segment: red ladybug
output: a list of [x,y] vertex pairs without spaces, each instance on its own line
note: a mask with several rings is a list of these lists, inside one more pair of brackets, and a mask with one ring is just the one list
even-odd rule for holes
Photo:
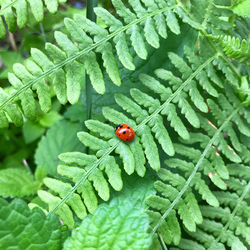
[[134,139],[135,133],[133,129],[129,126],[125,124],[118,124],[120,125],[116,126],[115,130],[116,134],[121,140],[126,141],[132,141]]

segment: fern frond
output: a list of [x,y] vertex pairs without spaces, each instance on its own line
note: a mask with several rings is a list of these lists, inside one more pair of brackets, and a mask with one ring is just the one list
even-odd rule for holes
[[[159,48],[159,35],[163,34],[163,26],[166,30],[165,19],[169,23],[176,18],[172,10],[177,6],[175,5],[171,6],[165,5],[161,8],[148,6],[143,13],[143,15],[137,15],[137,8],[132,12],[119,0],[114,0],[113,3],[119,17],[124,19],[124,23],[104,9],[99,7],[95,9],[96,15],[106,23],[107,28],[105,29],[80,15],[75,15],[73,19],[65,18],[64,23],[66,29],[65,33],[57,31],[54,34],[57,45],[47,43],[45,47],[46,53],[36,49],[31,49],[31,56],[24,65],[14,65],[13,72],[9,76],[9,80],[14,89],[10,96],[2,89],[3,95],[0,96],[0,123],[1,127],[6,127],[7,123],[4,113],[10,108],[9,104],[22,98],[20,111],[29,118],[35,119],[36,115],[35,103],[33,96],[28,106],[23,96],[27,93],[30,97],[34,89],[36,91],[42,111],[47,112],[50,108],[50,92],[49,90],[52,86],[59,101],[64,104],[68,101],[72,104],[76,103],[79,99],[81,86],[83,79],[84,68],[89,76],[94,89],[100,94],[104,94],[105,90],[105,85],[101,68],[103,65],[113,83],[119,86],[121,83],[117,62],[114,52],[118,55],[119,60],[125,68],[132,70],[136,69],[129,48],[129,41],[131,41],[132,46],[139,57],[146,60],[147,54],[146,43],[156,48]],[[96,54],[101,54],[103,61],[102,65],[96,59]],[[172,29],[176,34],[180,34],[178,28]],[[16,124],[21,126],[21,122],[18,123],[9,119]],[[174,21],[177,28],[178,22]],[[131,2],[131,7],[135,6]],[[168,25],[172,28],[172,23]]]
[[[158,100],[136,89],[131,89],[131,95],[133,100],[120,94],[115,96],[116,102],[137,121],[132,120],[129,116],[108,107],[103,107],[103,116],[108,120],[115,125],[125,123],[131,126],[137,133],[135,140],[129,143],[122,142],[116,137],[113,127],[98,121],[90,120],[86,122],[86,126],[93,134],[82,132],[78,133],[79,140],[93,151],[93,155],[88,155],[81,153],[73,152],[60,155],[59,158],[67,164],[58,168],[59,173],[71,179],[76,184],[66,196],[62,197],[61,203],[64,203],[74,191],[80,192],[81,196],[84,197],[85,190],[79,190],[83,178],[87,178],[100,197],[104,200],[109,199],[109,184],[114,185],[118,183],[120,184],[113,187],[118,191],[122,186],[122,181],[120,177],[120,167],[117,163],[117,155],[122,161],[125,172],[130,175],[135,172],[142,177],[145,173],[145,163],[147,158],[150,167],[156,171],[160,170],[160,162],[158,148],[155,139],[159,142],[165,152],[170,155],[174,155],[174,147],[171,143],[171,139],[163,122],[162,116],[168,115],[167,110],[170,101],[177,97],[180,91],[195,77],[197,73],[208,65],[214,57],[212,57],[199,66],[183,84],[162,103]],[[103,172],[104,170],[108,176],[110,175],[109,166],[111,164],[115,170],[115,174],[117,181],[108,183]],[[59,204],[56,206],[54,201],[50,207],[54,206],[54,210],[58,209]],[[174,109],[170,110],[171,114],[177,117]],[[143,95],[145,102],[141,103],[140,95]],[[147,87],[149,81],[141,79]],[[75,175],[72,176],[70,168],[74,170]],[[115,157],[109,154],[115,150]],[[54,190],[52,186],[50,188],[61,195],[58,191]],[[85,168],[76,170],[80,166]],[[48,198],[44,201],[49,203]],[[175,121],[172,126],[176,126]],[[96,168],[100,165],[100,170]],[[165,147],[166,144],[170,144],[169,146]],[[155,133],[154,137],[151,131]],[[177,122],[177,127],[180,119]]]
[[241,62],[245,62],[249,60],[250,58],[250,43],[244,39],[241,41],[238,37],[226,36],[220,36],[214,37],[213,35],[212,39],[218,43],[222,48],[225,54],[231,58],[233,59],[237,59]]
[[43,0],[45,1],[39,0],[32,1],[28,0],[17,0],[13,1],[9,0],[2,0],[0,7],[1,7],[0,12],[0,38],[5,38],[6,32],[3,22],[3,17],[8,27],[8,30],[12,33],[16,31],[17,27],[20,29],[24,28],[27,24],[29,16],[29,12],[31,12],[37,22],[41,22],[44,18],[44,12],[47,10],[53,14],[57,12],[59,5],[64,3],[68,0]]
[[[188,189],[190,184],[192,185],[192,181],[194,184],[197,179],[197,175],[199,176],[200,173],[196,173],[200,165],[202,165],[202,161],[204,161],[204,159],[209,150],[213,143],[219,135],[219,134],[231,119],[230,116],[232,117],[235,113],[237,113],[240,107],[239,106],[237,111],[236,111],[228,117],[216,132],[206,146],[205,151],[200,155],[202,155],[198,160],[198,162],[194,168],[188,179],[185,183],[183,187],[181,188],[180,192],[175,192],[174,193],[173,188],[174,187],[170,186],[171,190],[172,188],[171,192],[167,192],[169,197],[170,194],[170,197],[172,192],[174,197],[172,197],[173,201],[170,205],[167,205],[167,209],[154,227],[152,231],[152,235],[153,234],[158,230],[158,228],[173,209],[176,204],[181,200],[184,193],[186,195],[185,191]],[[168,170],[168,175],[165,175],[165,177],[172,185],[176,185],[176,181],[177,179],[173,177],[173,175],[169,175],[169,171]],[[163,189],[159,192],[165,194],[165,192],[167,185],[166,185],[164,190]],[[219,205],[218,201],[215,197],[217,204],[215,202],[214,206],[218,207]],[[182,169],[186,169],[186,166],[182,167],[180,168]],[[211,240],[211,238],[209,244],[208,246],[210,246]],[[190,233],[190,228],[187,228]],[[195,234],[196,236],[197,234],[197,229]],[[174,167],[176,167],[176,164],[174,164]],[[212,239],[213,242],[216,239]],[[177,175],[175,174],[174,174],[175,177]],[[201,242],[204,242],[204,238],[203,241]],[[174,182],[171,181],[174,180]],[[202,181],[205,183],[203,180]]]

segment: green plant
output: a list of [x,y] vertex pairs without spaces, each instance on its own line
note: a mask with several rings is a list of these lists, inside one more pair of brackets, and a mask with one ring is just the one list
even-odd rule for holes
[[[95,17],[93,11],[87,14],[91,20],[79,14],[64,19],[64,31],[55,31],[56,44],[46,43],[44,51],[33,48],[30,57],[13,66],[13,73],[8,74],[9,88],[0,88],[0,127],[21,126],[26,119],[35,124],[41,124],[41,117],[53,107],[54,111],[46,124],[53,125],[39,142],[35,156],[37,167],[34,191],[39,188],[37,197],[34,192],[19,194],[13,191],[11,196],[24,196],[32,208],[38,206],[49,212],[48,216],[56,214],[72,231],[72,235],[64,244],[65,249],[85,248],[89,246],[100,249],[166,249],[168,244],[169,249],[226,249],[226,244],[233,249],[246,249],[250,245],[248,221],[249,217],[249,169],[250,155],[248,139],[250,135],[249,122],[249,69],[247,63],[249,59],[249,42],[246,36],[247,22],[241,15],[250,17],[244,9],[246,1],[219,1],[129,0],[125,2],[113,0],[114,14],[101,7],[94,8],[98,25],[94,21]],[[115,136],[114,126],[121,123],[129,124],[136,132],[135,140],[130,143],[123,142]],[[114,213],[123,219],[114,224],[108,215]],[[36,129],[31,141],[35,140],[45,131]],[[130,211],[132,206],[138,221],[132,222]],[[115,237],[122,237],[120,230],[125,231],[120,246]],[[71,106],[64,113],[59,104]],[[136,229],[135,238],[126,228]],[[79,123],[84,120],[85,127],[80,131]],[[129,180],[135,182],[130,187]],[[110,200],[109,204],[99,204]]]
[[10,32],[15,32],[17,28],[21,29],[25,27],[29,21],[30,15],[30,11],[37,22],[41,22],[44,18],[44,13],[46,9],[51,13],[55,13],[58,9],[58,5],[67,1],[68,0],[45,0],[44,2],[41,0],[30,1],[28,0],[1,0],[0,21],[0,38],[4,38],[6,34],[6,28],[3,21],[2,16],[4,19]]

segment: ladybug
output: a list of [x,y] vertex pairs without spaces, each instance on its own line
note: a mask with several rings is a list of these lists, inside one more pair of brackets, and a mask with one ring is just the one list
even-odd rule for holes
[[116,126],[115,130],[116,134],[121,140],[126,141],[132,141],[134,139],[135,133],[133,129],[129,126],[125,124],[118,124],[120,125]]

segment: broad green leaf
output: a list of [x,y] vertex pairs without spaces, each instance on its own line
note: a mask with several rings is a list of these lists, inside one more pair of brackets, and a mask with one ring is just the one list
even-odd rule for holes
[[41,126],[40,125],[30,121],[26,121],[23,126],[22,128],[23,134],[25,141],[27,144],[32,142],[39,138],[41,136],[42,136],[45,131],[45,128]]
[[39,250],[50,249],[61,250],[63,243],[69,234],[68,230],[64,230],[58,219],[54,214],[47,216],[40,209],[36,208],[30,210],[27,205],[23,200],[17,199],[14,200],[10,203],[0,198],[0,228],[1,234],[0,243],[1,249],[34,249],[34,244],[36,245],[35,249]]
[[6,169],[0,170],[0,196],[7,197],[23,197],[33,195],[35,194],[38,188],[38,186],[34,179],[33,175],[25,170],[24,169],[12,168],[8,168]]
[[42,165],[45,166],[47,173],[52,175],[56,175],[56,168],[59,162],[58,157],[59,153],[74,151],[83,151],[84,148],[77,138],[76,133],[81,130],[81,126],[77,124],[71,123],[63,120],[58,122],[49,129],[44,137],[40,141],[36,150],[35,157],[35,161],[38,166]]

